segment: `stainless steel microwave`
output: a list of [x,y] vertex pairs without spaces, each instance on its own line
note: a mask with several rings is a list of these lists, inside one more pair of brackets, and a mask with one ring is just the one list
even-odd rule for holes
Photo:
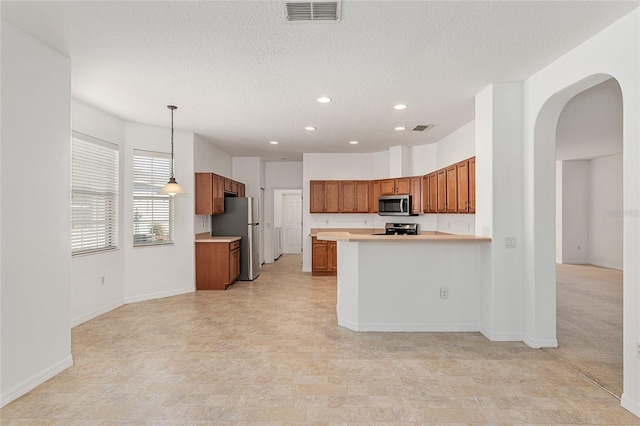
[[382,216],[405,216],[416,215],[411,213],[411,194],[406,194],[404,195],[399,195],[379,196],[378,201],[378,214]]

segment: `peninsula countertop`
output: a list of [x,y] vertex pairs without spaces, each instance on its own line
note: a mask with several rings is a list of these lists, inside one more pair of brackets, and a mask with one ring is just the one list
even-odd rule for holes
[[437,231],[421,231],[419,235],[371,235],[379,233],[377,230],[367,230],[367,233],[361,232],[353,232],[353,230],[331,230],[313,229],[316,231],[315,236],[320,240],[356,242],[390,241],[394,242],[427,241],[445,241],[468,242],[491,242],[491,238],[472,235],[460,235],[444,233]]
[[241,236],[212,236],[208,235],[204,236],[199,236],[197,235],[195,240],[196,243],[230,243],[236,241],[241,240]]

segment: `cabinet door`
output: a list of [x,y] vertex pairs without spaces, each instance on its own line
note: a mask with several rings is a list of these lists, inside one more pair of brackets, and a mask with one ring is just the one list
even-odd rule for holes
[[328,270],[333,272],[337,272],[337,242],[333,241],[329,241],[327,245],[328,247]]
[[208,242],[204,243],[195,243],[195,250],[196,266],[195,270],[196,280],[196,290],[225,290],[230,284],[229,280],[230,274],[229,268],[230,264],[229,255],[229,243],[219,242]]
[[213,214],[214,208],[213,174],[209,173],[195,173],[195,215],[209,215]]
[[310,181],[310,213],[324,213],[324,181]]
[[237,196],[238,190],[238,182],[234,181],[231,181],[231,193],[236,194]]
[[437,213],[447,213],[447,201],[446,197],[447,193],[447,173],[446,169],[441,169],[436,172],[437,176],[437,198],[436,207]]
[[329,250],[328,246],[327,241],[317,240],[314,236],[312,239],[312,272],[319,271],[329,271]]
[[469,213],[475,213],[476,189],[476,177],[475,179],[476,171],[475,173],[476,164],[475,157],[472,157],[469,161],[469,182],[468,186],[469,192]]
[[411,192],[411,187],[410,178],[398,178],[396,179],[395,180],[395,193],[396,195],[403,194],[410,194]]
[[429,211],[429,180],[428,175],[426,175],[422,177],[422,208],[424,213],[428,213]]
[[339,213],[339,181],[324,181],[324,213]]
[[469,173],[468,160],[464,160],[464,161],[457,163],[456,168],[457,190],[457,213],[467,213],[469,210],[469,179],[468,181]]
[[370,205],[369,212],[374,213],[378,213],[378,198],[381,194],[380,180],[370,181],[369,187],[370,185]]
[[233,282],[239,277],[240,273],[240,251],[239,247],[230,251],[229,258],[229,272],[230,274],[229,279],[229,283]]
[[438,213],[438,178],[437,171],[427,175],[428,181],[429,190],[428,211],[430,213]]
[[340,188],[339,193],[339,209],[340,213],[353,213],[355,210],[356,198],[355,181],[339,181]]
[[446,168],[446,212],[451,213],[456,213],[458,209],[457,206],[457,165],[453,165]]
[[356,181],[355,184],[355,200],[354,211],[358,213],[369,213],[369,181]]
[[395,193],[395,180],[393,179],[386,179],[380,181],[380,195],[394,195]]
[[224,187],[223,191],[231,193],[232,191],[232,183],[231,179],[225,178],[224,181]]
[[422,213],[422,177],[410,177],[411,190],[412,202],[411,211],[413,214],[417,214]]
[[214,188],[215,192],[214,201],[214,210],[213,214],[224,214],[224,180],[225,180],[222,176],[214,175]]
[[245,197],[245,184],[239,182],[238,185],[238,197]]

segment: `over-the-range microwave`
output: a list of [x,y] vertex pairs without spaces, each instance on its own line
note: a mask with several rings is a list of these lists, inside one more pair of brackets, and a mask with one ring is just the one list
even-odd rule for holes
[[411,194],[405,194],[403,195],[397,195],[379,196],[378,201],[378,214],[382,216],[407,216],[416,215],[411,213]]

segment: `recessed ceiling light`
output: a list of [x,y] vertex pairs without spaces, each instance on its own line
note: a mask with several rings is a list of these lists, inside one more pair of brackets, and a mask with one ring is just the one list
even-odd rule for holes
[[270,141],[269,143],[273,145],[277,145],[278,143],[278,141]]
[[307,126],[306,125],[305,130],[311,131],[316,130],[316,127],[312,126]]
[[403,104],[398,104],[394,106],[394,109],[398,110],[402,110],[407,108],[407,105]]
[[349,143],[353,145],[355,145],[359,143],[358,141],[350,141]]
[[395,127],[396,132],[397,131],[401,131],[406,129],[406,127],[402,126],[397,126],[399,127]]
[[320,103],[327,103],[331,102],[332,99],[328,97],[320,97],[316,100]]

